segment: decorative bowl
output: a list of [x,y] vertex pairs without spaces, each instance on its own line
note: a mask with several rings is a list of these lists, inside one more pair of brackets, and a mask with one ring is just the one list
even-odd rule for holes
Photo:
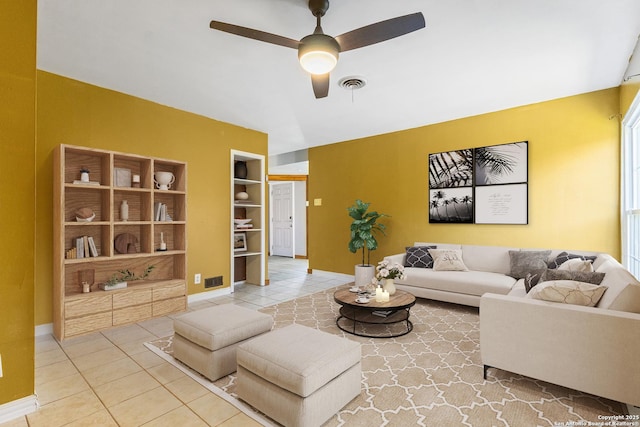
[[89,217],[85,218],[83,218],[76,216],[76,221],[79,222],[90,222],[94,220],[95,218],[95,213]]
[[244,192],[239,192],[235,194],[235,198],[238,200],[247,200],[249,197],[248,193]]
[[234,219],[234,223],[239,226],[248,224],[249,223],[253,220],[251,219]]

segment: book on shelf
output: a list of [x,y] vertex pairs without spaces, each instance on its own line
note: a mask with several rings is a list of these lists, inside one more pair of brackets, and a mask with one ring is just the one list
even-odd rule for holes
[[99,256],[95,242],[93,238],[94,237],[89,236],[88,239],[89,248],[91,257],[95,257]]
[[158,202],[155,202],[154,205],[154,221],[159,221],[160,219],[160,215],[162,203]]
[[76,237],[76,241],[77,257],[79,259],[84,258],[84,245],[83,238],[81,237],[77,238]]
[[90,253],[89,247],[88,236],[86,236],[86,235],[82,237],[83,241],[84,251],[84,257],[87,258],[91,256]]
[[75,239],[75,253],[70,254],[75,256],[73,257],[79,259],[84,258],[95,257],[99,256],[95,242],[93,237],[84,235]]
[[158,221],[165,222],[172,221],[172,219],[169,213],[168,214],[168,209],[166,204],[158,202],[157,201],[154,205],[154,221]]
[[75,185],[92,185],[96,186],[100,185],[100,182],[96,181],[88,181],[74,180],[73,183]]
[[386,317],[393,313],[395,311],[391,310],[376,310],[371,312],[373,313],[371,314],[381,317]]

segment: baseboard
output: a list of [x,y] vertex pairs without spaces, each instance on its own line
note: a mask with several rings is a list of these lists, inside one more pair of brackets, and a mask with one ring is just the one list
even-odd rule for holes
[[53,334],[53,323],[47,323],[49,324],[37,325],[35,328],[35,336],[41,336],[46,335]]
[[37,411],[39,406],[36,395],[32,395],[1,405],[0,406],[0,424],[4,423]]
[[231,294],[231,288],[226,286],[225,288],[214,290],[193,294],[188,296],[188,303],[191,303],[209,299],[222,296],[229,295]]

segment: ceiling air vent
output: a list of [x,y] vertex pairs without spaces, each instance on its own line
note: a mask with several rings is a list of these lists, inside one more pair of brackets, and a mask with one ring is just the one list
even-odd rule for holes
[[355,90],[363,88],[366,84],[366,80],[362,77],[358,76],[349,76],[343,78],[339,80],[338,85],[343,88],[349,90]]

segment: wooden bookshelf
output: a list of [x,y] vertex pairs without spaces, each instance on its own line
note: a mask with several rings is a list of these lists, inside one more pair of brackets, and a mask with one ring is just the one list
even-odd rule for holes
[[[66,145],[60,145],[54,153],[54,334],[59,340],[185,310],[187,303],[186,270],[187,255],[186,224],[186,163],[104,150]],[[129,281],[127,288],[107,291],[101,290],[99,286],[121,270],[129,270],[139,277],[149,265],[154,268],[144,280]],[[176,178],[169,189],[161,190],[154,184],[154,174],[158,171],[171,172]],[[78,240],[85,236],[92,241],[97,252],[90,251],[82,257],[73,257]],[[162,222],[155,219],[154,207],[158,202],[165,205],[167,215]],[[89,223],[77,219],[77,211],[84,208],[91,210],[95,215]],[[82,278],[93,277],[89,292],[83,292]],[[124,200],[128,206],[128,218],[122,218],[121,205]],[[80,174],[83,169],[89,171],[89,182],[81,182]],[[127,247],[126,251],[117,251],[118,247]],[[115,243],[126,242],[125,246]]]

